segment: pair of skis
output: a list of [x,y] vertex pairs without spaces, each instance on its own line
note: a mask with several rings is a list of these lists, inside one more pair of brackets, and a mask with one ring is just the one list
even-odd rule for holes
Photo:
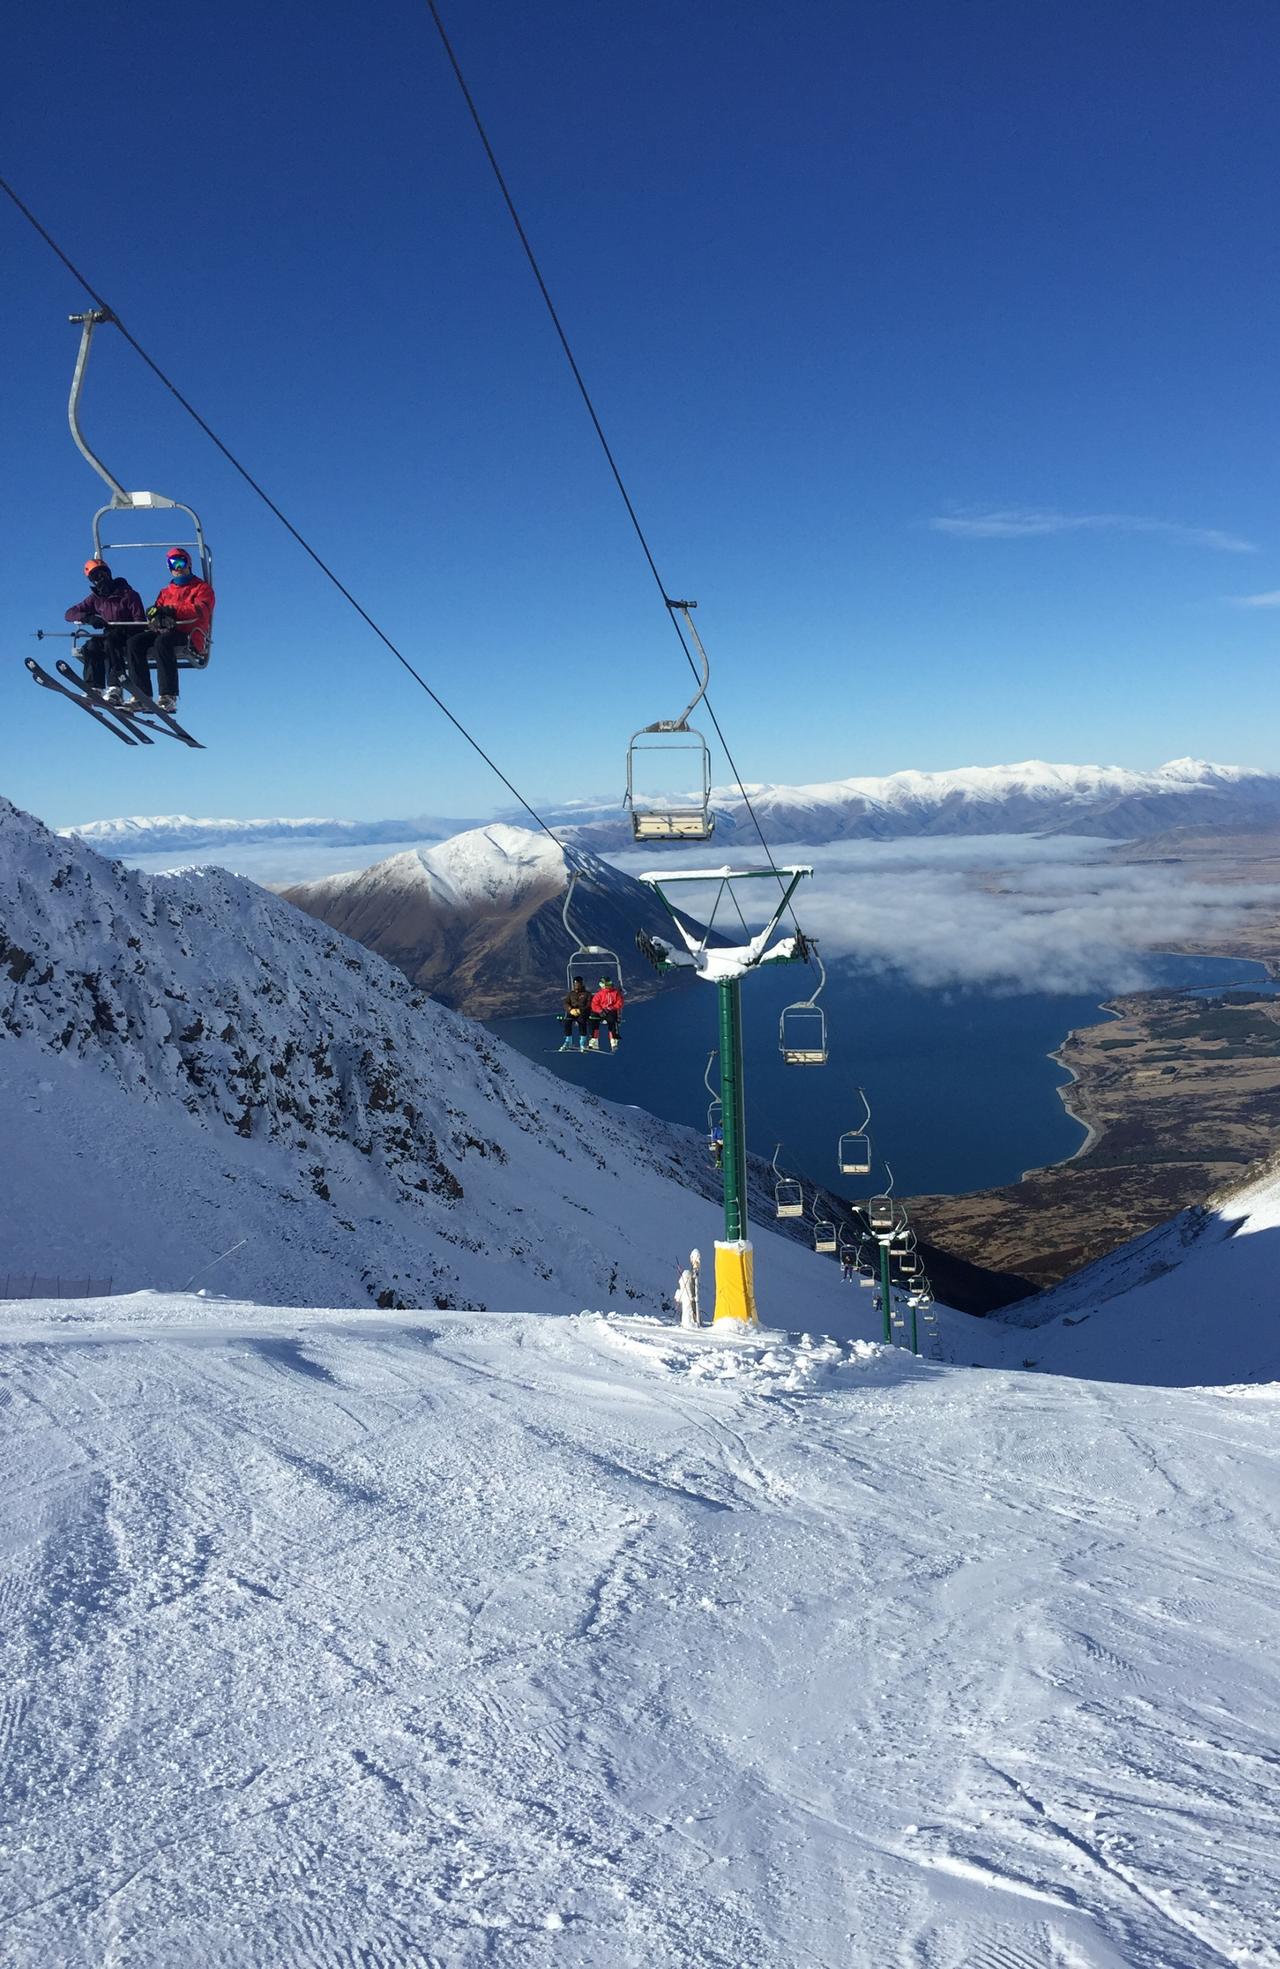
[[42,687],[65,697],[128,746],[154,744],[153,734],[168,736],[194,749],[204,749],[201,742],[188,732],[171,713],[165,711],[150,698],[139,698],[135,693],[130,703],[118,703],[107,700],[103,694],[86,686],[70,665],[59,659],[55,665],[62,683],[47,672],[33,658],[25,658],[25,665],[33,680]]

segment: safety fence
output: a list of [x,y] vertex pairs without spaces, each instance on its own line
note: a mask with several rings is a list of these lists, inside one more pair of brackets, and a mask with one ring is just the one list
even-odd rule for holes
[[80,1299],[107,1296],[111,1293],[112,1278],[72,1278],[21,1273],[0,1276],[0,1299]]

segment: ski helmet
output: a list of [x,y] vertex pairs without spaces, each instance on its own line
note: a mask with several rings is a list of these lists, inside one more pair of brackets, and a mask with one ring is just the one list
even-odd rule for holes
[[89,578],[97,571],[109,576],[111,571],[105,562],[97,558],[91,558],[84,564],[84,574]]

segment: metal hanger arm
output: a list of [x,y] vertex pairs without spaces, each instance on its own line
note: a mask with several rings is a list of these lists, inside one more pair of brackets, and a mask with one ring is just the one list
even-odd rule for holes
[[666,607],[673,613],[679,611],[684,617],[701,662],[702,674],[699,688],[679,718],[674,720],[660,720],[643,728],[644,732],[657,733],[687,730],[689,718],[706,693],[709,681],[709,660],[694,625],[690,611],[698,605],[693,601],[679,601],[667,598]]
[[82,324],[82,334],[74,370],[68,406],[68,419],[73,440],[84,458],[112,491],[114,505],[128,507],[131,503],[129,494],[90,449],[83,435],[79,421],[79,405],[94,329],[99,325],[114,319],[107,310],[94,310],[84,314],[69,316],[70,322]]

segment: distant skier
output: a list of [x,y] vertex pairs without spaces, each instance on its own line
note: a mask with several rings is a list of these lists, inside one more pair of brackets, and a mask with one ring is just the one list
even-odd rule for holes
[[563,1025],[564,1039],[559,1051],[572,1050],[576,1027],[577,1051],[586,1050],[590,1028],[592,994],[587,990],[583,977],[574,977],[571,991],[565,995],[563,1002],[564,1008]]
[[841,1255],[841,1273],[843,1282],[854,1282],[856,1273],[855,1258],[851,1250],[845,1249]]
[[603,976],[599,982],[599,987],[592,997],[590,1007],[591,1025],[590,1050],[599,1050],[599,1032],[602,1024],[607,1028],[611,1051],[616,1051],[619,1043],[619,1018],[625,1002],[621,989],[614,984],[610,976]]
[[716,1122],[711,1131],[708,1142],[708,1147],[714,1166],[718,1170],[722,1169],[724,1147],[723,1126]]
[[65,611],[65,620],[105,632],[86,641],[80,650],[86,688],[106,692],[109,697],[120,700],[129,624],[138,625],[145,619],[141,598],[124,578],[114,577],[106,563],[94,557],[84,564],[91,592],[84,600]]
[[128,642],[128,677],[131,690],[142,698],[151,696],[149,660],[155,659],[158,690],[156,701],[163,711],[176,711],[178,695],[178,655],[184,652],[202,656],[207,648],[215,600],[213,588],[193,574],[190,557],[185,549],[175,548],[168,553],[169,581],[146,614],[150,627],[133,635]]

